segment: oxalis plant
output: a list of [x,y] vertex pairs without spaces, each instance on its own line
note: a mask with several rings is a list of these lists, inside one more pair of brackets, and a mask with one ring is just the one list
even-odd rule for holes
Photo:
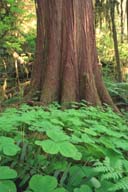
[[53,104],[46,108],[40,107],[31,107],[23,104],[19,109],[14,108],[6,109],[0,116],[0,192],[80,192],[128,192],[128,159],[127,155],[128,151],[128,132],[127,121],[117,114],[115,114],[108,106],[104,110],[97,107],[87,107],[85,103],[81,103],[79,107],[78,103],[74,103],[73,108],[69,109],[61,110],[59,104]]

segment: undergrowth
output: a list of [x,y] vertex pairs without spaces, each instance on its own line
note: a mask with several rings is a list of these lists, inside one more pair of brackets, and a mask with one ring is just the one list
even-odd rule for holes
[[128,129],[126,120],[113,112],[110,108],[102,109],[94,107],[88,107],[83,103],[79,109],[74,108],[70,109],[61,110],[58,104],[51,105],[47,108],[39,107],[31,107],[23,104],[19,109],[13,108],[7,109],[2,113],[0,115],[0,192],[63,192],[126,192],[128,191]]
[[114,97],[120,98],[120,101],[117,102],[123,102],[128,104],[128,84],[127,82],[123,82],[119,83],[115,82],[105,81],[106,82],[106,86],[108,87],[109,92],[113,98]]

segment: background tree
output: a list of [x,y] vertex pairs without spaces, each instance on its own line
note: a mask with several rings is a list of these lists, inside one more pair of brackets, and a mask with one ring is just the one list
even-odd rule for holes
[[[121,66],[119,52],[118,46],[117,33],[115,21],[115,0],[112,0],[111,5],[110,11],[111,19],[112,31],[114,46],[115,53],[116,65],[117,71],[116,69],[117,73],[117,76],[118,82],[122,82],[122,79]],[[122,26],[120,27],[122,28]],[[122,33],[122,29],[121,30]]]
[[75,0],[41,0],[43,1],[36,0],[37,20],[37,34],[36,57],[35,62],[33,68],[31,87],[29,94],[32,97],[35,91],[40,91],[39,99],[43,104],[47,104],[57,100],[60,103],[68,103],[72,101],[76,101],[85,100],[94,105],[100,105],[103,103],[107,103],[113,106],[113,103],[105,87],[101,77],[101,74],[97,56],[95,38],[94,27],[93,22],[94,22],[92,1],[88,0],[81,0],[83,1]]
[[[122,68],[122,67],[126,67],[127,63],[127,58],[124,53],[125,51],[125,46],[127,38],[127,23],[128,19],[127,18],[128,12],[127,5],[128,1],[126,0],[96,0],[95,2],[96,18],[95,22],[96,24],[96,28],[99,29],[99,30],[101,34],[104,30],[105,32],[105,36],[106,36],[106,32],[108,33],[108,37],[106,37],[106,43],[108,41],[107,38],[112,38],[113,40],[113,42],[111,42],[112,46],[110,45],[109,44],[109,49],[111,53],[107,54],[109,58],[109,62],[111,61],[110,56],[113,60],[113,65],[114,71],[113,69],[116,78],[118,82],[120,82],[126,78],[123,77]],[[111,50],[110,49],[111,46],[113,50],[114,48],[114,54],[112,53],[113,51]],[[102,56],[103,54],[105,58],[105,54],[102,51]],[[111,57],[113,54],[113,58]],[[105,43],[105,38],[104,41]],[[117,32],[118,30],[118,34]],[[121,43],[120,41],[121,39]]]
[[33,58],[33,53],[35,50],[36,25],[35,10],[34,2],[30,0],[18,0],[20,1],[12,0],[1,0],[0,3],[0,99],[3,101],[15,95],[23,95],[21,89],[22,85],[19,83],[23,83],[30,77],[29,73],[30,75],[29,68],[31,71],[31,63],[30,63]]

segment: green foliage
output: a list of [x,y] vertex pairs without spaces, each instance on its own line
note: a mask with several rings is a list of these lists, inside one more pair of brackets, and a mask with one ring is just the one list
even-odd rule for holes
[[[32,29],[32,26],[29,26],[29,29],[25,32],[26,27],[27,29],[28,19],[31,24],[31,22],[32,18],[33,20],[35,19],[35,15],[33,13],[32,15],[33,11],[32,5],[31,8],[32,9],[27,8],[27,7],[28,6],[32,4],[34,8],[34,4],[31,3],[33,2],[27,1],[29,2],[24,2],[21,0],[16,1],[14,0],[2,0],[0,3],[0,51],[0,56],[2,56],[8,54],[12,54],[13,51],[16,51],[20,53],[24,51],[28,51],[29,52],[34,51],[35,45],[35,25]],[[27,10],[26,12],[26,8],[28,9]]]
[[128,61],[127,48],[127,43],[121,43],[123,44],[119,44],[119,48],[121,63],[125,66],[127,66]]
[[[126,16],[128,15],[126,7],[127,7],[127,2],[128,1],[124,2],[121,0],[114,0],[116,1],[108,0],[97,0],[99,1],[95,1],[95,20],[97,36],[96,37],[98,50],[98,54],[101,61],[105,63],[106,72],[106,76],[110,77],[110,73],[114,72],[113,73],[114,78],[118,74],[115,74],[116,70],[116,58],[114,48],[113,36],[112,25],[112,20],[111,11],[115,12],[114,13],[114,17],[115,17],[114,21],[117,32],[118,47],[120,60],[121,67],[127,67],[128,60],[127,47],[127,29],[126,29],[128,17]],[[122,14],[125,12],[127,14]]]
[[9,156],[13,156],[21,149],[13,142],[15,142],[14,139],[13,139],[9,137],[7,137],[1,136],[0,141],[0,151],[4,152],[2,153]]
[[21,8],[22,3],[20,0],[18,3],[14,0],[4,0],[6,1],[1,1],[0,6],[0,12],[1,10],[0,19],[0,41],[1,45],[4,45],[0,48],[5,48],[9,51],[14,49],[19,51],[21,48],[21,44],[17,41],[18,39],[15,34],[17,32],[18,28],[18,21],[15,19],[18,15],[19,17],[23,14],[23,10]]
[[109,67],[109,63],[113,63],[114,55],[114,51],[112,36],[111,37],[110,32],[105,26],[102,30],[100,29],[96,29],[97,33],[97,39],[96,37],[97,43],[98,53],[100,60],[107,64],[107,62]]
[[1,164],[0,171],[4,174],[0,174],[0,191],[4,192],[8,191],[8,188],[14,192],[19,189],[26,192],[67,192],[93,192],[114,191],[124,192],[128,190],[127,182],[128,174],[128,161],[127,157],[128,145],[128,137],[127,124],[126,120],[113,112],[110,108],[102,109],[94,107],[87,107],[85,103],[78,104],[76,103],[72,103],[75,108],[62,110],[58,104],[53,104],[46,108],[44,107],[31,107],[23,104],[19,109],[13,108],[8,109],[0,114],[0,162]]
[[16,187],[13,181],[12,181],[8,179],[13,179],[17,177],[17,172],[9,167],[7,166],[0,166],[0,191],[3,192],[8,192],[8,191],[12,192],[16,192]]
[[128,106],[128,83],[126,82],[119,83],[115,82],[111,82],[107,80],[105,82],[107,87],[110,94],[113,98],[113,99],[118,106],[126,106],[124,105]]
[[77,188],[73,191],[76,192],[86,192],[84,191],[88,192],[92,192],[91,188],[87,185],[83,185],[79,188]]
[[11,181],[7,181],[9,180],[5,181],[0,181],[0,191],[3,192],[16,192],[17,191],[16,188],[15,184]]
[[30,190],[31,188],[33,192],[42,192],[42,189],[45,192],[65,192],[67,191],[63,188],[56,188],[57,186],[57,179],[54,177],[45,175],[45,176],[38,175],[34,175],[31,179],[29,183]]
[[[108,29],[104,27],[102,30],[98,29],[97,30],[97,39],[96,37],[97,43],[98,53],[100,60],[104,62],[106,64],[106,68],[109,67],[107,68],[113,67],[114,70],[115,66],[115,58],[114,47],[112,37],[109,30]],[[121,67],[125,66],[127,67],[128,60],[127,47],[127,42],[123,41],[125,42],[123,43],[118,42],[119,46],[119,50],[121,65]],[[108,72],[111,72],[111,68],[110,71]]]
[[[26,80],[27,82],[30,78],[32,66],[33,57],[35,49],[36,26],[36,18],[35,5],[34,1],[30,0],[25,1],[21,0],[1,0],[0,3],[0,86],[1,90],[0,99],[0,103],[3,102],[8,99],[8,104],[12,102],[12,97],[18,96],[21,98],[23,91],[22,91]],[[3,94],[3,85],[5,85],[6,83],[5,90],[5,94]],[[17,61],[17,68],[16,65],[16,59]],[[7,103],[3,104],[7,105]]]
[[8,179],[12,179],[17,177],[17,175],[16,171],[10,168],[11,167],[4,166],[0,166],[0,180]]

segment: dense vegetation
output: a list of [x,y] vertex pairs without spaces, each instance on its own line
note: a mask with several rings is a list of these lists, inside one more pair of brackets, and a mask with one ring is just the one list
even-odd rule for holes
[[113,191],[111,192],[118,191],[122,192],[128,190],[128,161],[127,157],[128,143],[127,123],[125,119],[116,114],[108,107],[104,109],[93,107],[87,107],[84,102],[80,104],[74,103],[72,109],[61,110],[59,105],[53,104],[46,108],[40,107],[31,107],[23,104],[19,109],[11,108],[6,109],[0,116],[0,150],[1,154],[0,179],[0,191],[4,192],[8,191],[15,192],[17,187],[18,191],[33,192],[39,192],[43,191],[48,192],[62,192],[66,191],[75,192],[96,191],[94,192]]

